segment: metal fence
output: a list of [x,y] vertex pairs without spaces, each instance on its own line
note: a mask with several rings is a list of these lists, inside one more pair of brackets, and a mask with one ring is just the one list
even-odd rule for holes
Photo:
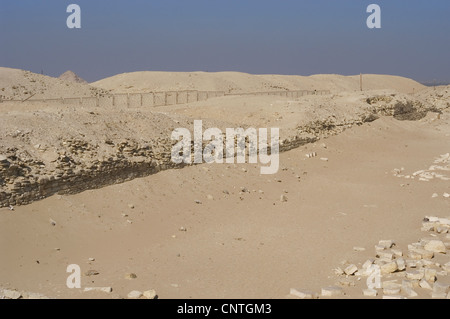
[[227,96],[263,96],[268,95],[295,98],[307,95],[322,95],[331,93],[327,90],[318,90],[310,91],[306,90],[294,91],[276,91],[256,92],[234,93],[226,93],[222,91],[200,91],[190,90],[188,91],[173,91],[159,92],[137,93],[114,94],[105,96],[95,97],[81,97],[67,98],[45,99],[9,100],[0,101],[1,102],[36,103],[52,103],[66,105],[77,105],[85,107],[104,107],[125,106],[129,108],[154,107],[159,106],[167,106],[179,104],[185,104],[200,101],[204,101],[213,98]]

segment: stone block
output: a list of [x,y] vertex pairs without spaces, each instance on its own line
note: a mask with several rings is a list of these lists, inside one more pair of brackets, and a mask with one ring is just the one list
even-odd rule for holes
[[331,287],[322,288],[321,291],[321,295],[325,297],[333,297],[340,296],[344,295],[344,292],[342,288],[334,286],[329,286]]

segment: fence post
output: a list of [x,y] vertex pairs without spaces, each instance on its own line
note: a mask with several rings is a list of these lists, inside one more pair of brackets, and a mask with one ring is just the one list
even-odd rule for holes
[[363,84],[362,77],[362,73],[360,73],[360,91],[363,91],[363,87],[362,84],[363,86],[362,82]]

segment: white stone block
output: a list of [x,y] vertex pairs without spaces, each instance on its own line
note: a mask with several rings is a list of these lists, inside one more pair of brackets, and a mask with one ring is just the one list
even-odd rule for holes
[[424,276],[424,272],[422,271],[413,270],[411,271],[406,271],[406,277],[407,279],[416,280],[421,280]]
[[396,258],[397,267],[399,271],[402,271],[406,269],[406,264],[404,259],[402,258],[398,258],[397,260]]
[[353,275],[358,269],[356,265],[352,264],[348,266],[344,269],[344,273],[348,275]]
[[342,288],[334,286],[329,286],[331,287],[322,288],[321,293],[321,295],[325,297],[329,297],[342,296],[344,293]]
[[378,244],[380,246],[385,247],[383,248],[388,249],[395,245],[395,242],[392,240],[380,240]]
[[305,290],[298,290],[294,288],[292,288],[291,287],[290,292],[291,295],[301,299],[316,299],[318,298],[318,294],[311,291]]
[[380,267],[381,269],[381,273],[383,274],[387,274],[392,273],[396,271],[397,271],[398,267],[396,262],[395,261],[391,261],[393,262],[387,263],[385,264]]
[[128,293],[127,297],[130,299],[137,299],[143,296],[142,292],[134,290],[129,293]]
[[442,241],[438,240],[430,240],[424,247],[424,249],[432,252],[439,253],[445,253],[446,251],[446,249],[445,245]]

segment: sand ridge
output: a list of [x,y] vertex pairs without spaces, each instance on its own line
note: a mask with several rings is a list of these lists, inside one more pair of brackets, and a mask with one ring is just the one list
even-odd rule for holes
[[[166,72],[146,71],[120,74],[91,83],[95,87],[118,93],[124,93],[156,91],[185,90],[223,91],[227,93],[256,92],[287,90],[316,90],[347,91],[356,91],[360,89],[359,75],[355,76],[327,75],[298,76],[290,75],[255,75],[237,72]],[[363,88],[366,90],[393,89],[403,93],[411,93],[426,88],[413,80],[396,76],[363,74]]]

